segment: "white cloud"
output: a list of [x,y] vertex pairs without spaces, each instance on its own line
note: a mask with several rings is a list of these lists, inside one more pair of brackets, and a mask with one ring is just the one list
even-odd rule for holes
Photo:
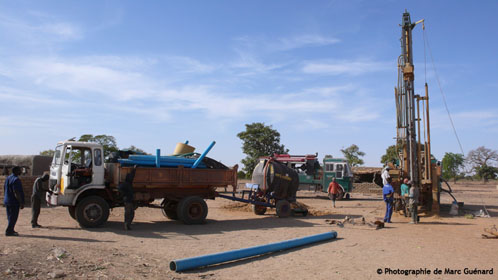
[[71,93],[80,96],[90,93],[99,93],[120,100],[127,100],[145,97],[151,95],[152,87],[154,82],[140,72],[134,71],[124,71],[110,67],[101,65],[97,62],[89,63],[80,63],[76,61],[69,61],[61,59],[50,59],[36,58],[25,61],[17,71],[22,71],[18,74],[25,76],[34,81],[36,85],[48,87],[54,89]]
[[341,75],[345,74],[350,75],[358,75],[370,72],[383,71],[393,69],[391,63],[381,62],[367,61],[363,61],[359,60],[355,61],[341,60],[343,61],[326,61],[308,62],[304,63],[302,70],[304,73],[311,74],[336,75]]
[[43,97],[39,95],[33,93],[29,93],[23,90],[2,86],[0,86],[0,99],[3,101],[15,102],[21,104],[26,104],[49,105],[62,105],[67,104],[67,102],[53,98],[48,97]]
[[[451,113],[451,117],[457,131],[469,129],[482,129],[487,128],[491,129],[495,128],[498,124],[498,111],[494,110],[473,110],[471,111],[462,111]],[[451,123],[447,113],[444,109],[435,109],[431,108],[430,116],[431,120],[431,129],[444,129],[450,131],[452,131]]]
[[167,56],[163,59],[175,69],[181,72],[188,73],[209,73],[215,70],[217,67],[210,65],[202,63],[195,59],[189,57],[179,56]]
[[324,46],[338,43],[341,41],[335,38],[329,37],[325,37],[320,35],[314,34],[310,34],[306,35],[302,35],[293,37],[286,38],[282,38],[278,39],[276,43],[270,43],[270,48],[274,50],[281,51],[290,50],[299,48],[308,47]]
[[267,63],[262,62],[258,57],[250,52],[240,50],[236,50],[239,56],[238,60],[229,65],[229,67],[237,69],[238,68],[242,69],[244,72],[238,74],[245,76],[260,74],[266,73],[277,69],[283,67],[283,64]]
[[20,39],[19,42],[23,44],[30,44],[34,45],[43,44],[49,42],[80,39],[83,38],[83,30],[73,23],[54,19],[46,16],[42,17],[31,14],[27,17],[21,19],[8,16],[4,14],[0,14],[0,29],[9,34],[10,39],[16,38]]

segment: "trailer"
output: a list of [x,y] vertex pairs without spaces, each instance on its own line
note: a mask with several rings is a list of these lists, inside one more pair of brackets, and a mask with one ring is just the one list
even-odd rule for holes
[[[49,190],[46,199],[51,206],[67,206],[69,213],[82,227],[94,227],[104,224],[109,216],[110,209],[124,206],[124,202],[118,191],[117,186],[124,181],[126,176],[132,169],[137,168],[133,182],[134,196],[134,206],[161,208],[164,215],[171,219],[180,220],[187,224],[198,224],[204,222],[208,212],[208,208],[205,199],[213,199],[217,196],[216,187],[237,186],[237,165],[231,168],[227,168],[222,164],[211,159],[203,158],[208,150],[201,155],[192,153],[186,156],[177,156],[180,165],[163,167],[164,162],[170,163],[170,157],[160,157],[159,151],[156,156],[155,164],[151,166],[129,166],[130,162],[125,160],[121,162],[104,163],[104,153],[102,145],[95,143],[71,141],[67,140],[57,144],[50,169]],[[139,159],[146,163],[150,160],[143,156]],[[157,199],[163,199],[160,205],[153,203]],[[194,163],[203,167],[194,169]]]
[[298,174],[300,186],[314,186],[315,190],[319,190],[323,192],[328,192],[328,187],[331,181],[335,178],[340,187],[338,199],[349,198],[353,188],[353,172],[346,159],[340,158],[334,158],[330,156],[325,157],[321,166],[318,158],[318,154],[299,155],[279,154],[274,154],[272,158],[287,165],[290,168],[294,169]]

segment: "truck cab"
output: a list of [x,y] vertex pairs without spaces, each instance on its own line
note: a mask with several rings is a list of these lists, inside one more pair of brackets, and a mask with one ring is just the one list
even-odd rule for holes
[[333,178],[336,178],[336,182],[342,187],[343,192],[340,196],[342,199],[342,195],[346,194],[346,198],[350,197],[348,193],[352,191],[353,187],[353,173],[346,159],[339,158],[335,158],[325,157],[323,161],[323,168],[322,187],[323,187],[322,191],[326,192],[328,191],[328,187]]
[[49,187],[51,192],[47,193],[47,202],[52,205],[74,206],[77,202],[78,196],[88,189],[102,190],[105,188],[104,181],[104,155],[102,145],[95,143],[88,142],[62,141],[57,144],[52,162],[50,168],[50,174]]

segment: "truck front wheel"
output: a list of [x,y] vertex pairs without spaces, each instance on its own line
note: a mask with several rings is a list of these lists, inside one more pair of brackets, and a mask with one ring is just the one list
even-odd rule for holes
[[68,209],[69,215],[70,213],[71,218],[76,219],[76,207],[74,206],[69,206]]
[[207,216],[208,212],[208,208],[206,202],[201,197],[195,196],[190,196],[182,199],[178,204],[177,209],[178,219],[182,221],[186,224],[200,224],[204,222]]
[[77,203],[75,212],[77,220],[81,227],[87,228],[96,227],[103,224],[108,220],[109,214],[109,206],[107,202],[102,198],[98,196],[91,196],[84,198],[79,202]]

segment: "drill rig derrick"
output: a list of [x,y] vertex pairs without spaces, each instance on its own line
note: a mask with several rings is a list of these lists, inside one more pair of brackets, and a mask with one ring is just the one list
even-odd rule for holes
[[[425,83],[425,96],[415,95],[413,54],[412,45],[412,31],[417,24],[425,22],[423,20],[413,23],[411,23],[410,15],[406,10],[402,17],[401,30],[401,54],[398,59],[398,83],[395,89],[397,124],[396,150],[399,151],[399,162],[393,171],[397,173],[398,179],[409,177],[415,187],[420,189],[419,203],[421,210],[427,214],[439,215],[439,184],[440,168],[431,158],[430,130],[429,113],[429,100],[427,83]],[[422,108],[425,112],[420,113],[421,102]],[[421,127],[423,127],[423,140],[421,133]],[[395,182],[396,185],[402,182]]]

